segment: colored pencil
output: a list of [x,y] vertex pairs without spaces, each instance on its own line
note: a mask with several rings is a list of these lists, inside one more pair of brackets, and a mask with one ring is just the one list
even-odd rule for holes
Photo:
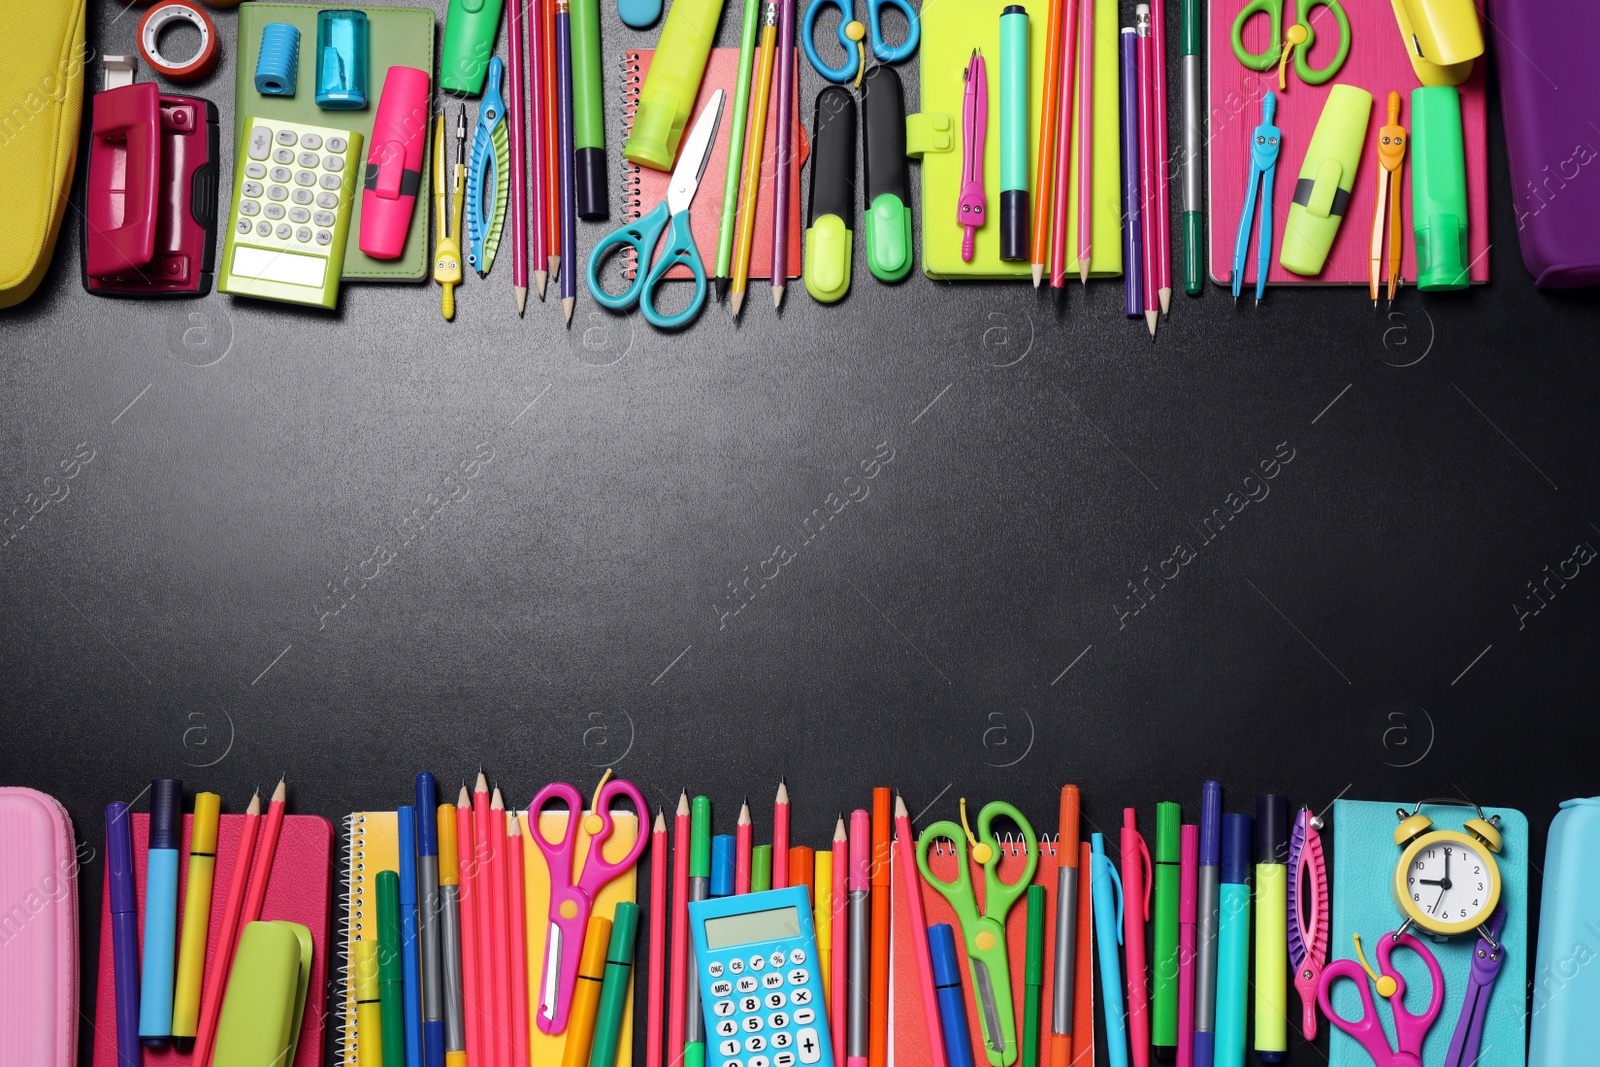
[[500,1067],[499,1042],[503,1029],[496,1015],[496,982],[493,953],[493,882],[499,872],[494,860],[497,849],[491,834],[490,797],[486,776],[480,769],[473,791],[473,805],[476,867],[474,895],[477,899],[478,969],[478,1011],[482,1067]]
[[915,958],[930,1056],[929,1067],[946,1067],[947,1059],[943,1040],[930,952],[926,931],[927,927],[925,909],[921,894],[922,879],[908,876],[917,869],[915,858],[915,844],[908,810],[902,797],[897,795],[895,800],[894,819],[895,845],[903,875],[902,880],[905,890],[907,920]]
[[500,789],[496,785],[491,798],[487,830],[491,851],[488,866],[490,907],[491,911],[489,948],[491,956],[494,1032],[495,1063],[507,1067],[513,1064],[511,963],[509,945],[509,910],[507,890],[508,844],[506,838],[504,802]]
[[[286,784],[281,778],[272,795],[256,846],[243,908],[239,919],[238,934],[242,934],[244,925],[259,920],[261,913],[284,817],[286,798]],[[226,968],[220,974],[228,974]]]
[[775,802],[774,825],[772,888],[776,889],[789,887],[789,859],[790,815],[789,796],[785,781],[780,780]]
[[1151,0],[1152,69],[1154,108],[1154,135],[1156,158],[1154,170],[1156,179],[1154,210],[1157,246],[1155,257],[1157,272],[1154,283],[1157,287],[1159,306],[1164,318],[1169,314],[1172,294],[1171,263],[1170,170],[1166,59],[1165,0]]
[[[520,317],[524,312],[528,289],[527,177],[525,96],[527,80],[527,68],[524,41],[524,0],[513,0],[508,10],[508,60],[509,88],[507,103],[507,116],[510,141],[510,199],[508,217],[511,234],[513,288]],[[419,818],[428,814],[419,811]]]
[[1086,284],[1090,271],[1093,237],[1093,160],[1094,96],[1095,0],[1082,0],[1079,11],[1077,120],[1076,127],[1078,175],[1078,255],[1081,283]]
[[1060,63],[1062,55],[1061,22],[1064,0],[1050,0],[1046,24],[1045,39],[1044,96],[1040,111],[1038,160],[1035,179],[1035,209],[1033,222],[1031,262],[1035,289],[1040,286],[1049,253],[1052,220],[1053,192],[1052,180],[1056,171],[1051,153],[1056,143],[1057,116],[1062,111],[1057,105],[1061,81]]
[[869,1063],[871,1067],[888,1067],[889,969],[891,883],[891,857],[892,791],[886,787],[875,787],[872,792],[870,905],[871,909],[871,938]]
[[673,860],[670,985],[671,996],[666,1057],[668,1067],[675,1067],[682,1062],[687,1014],[688,916],[689,857],[691,849],[690,809],[686,790],[681,793],[675,816],[673,840]]
[[754,236],[756,204],[764,158],[764,145],[774,64],[776,58],[777,0],[767,0],[763,10],[754,94],[748,121],[731,288],[730,315],[737,320],[747,291]]
[[856,809],[851,816],[849,839],[849,909],[848,980],[849,994],[846,1039],[846,1067],[868,1067],[871,1023],[870,994],[870,953],[871,922],[870,905],[871,825],[870,813],[863,809]]
[[560,280],[561,232],[558,96],[557,80],[555,0],[544,0],[544,63],[545,145],[547,260],[551,280]]
[[[789,205],[793,126],[789,118],[794,111],[797,85],[795,50],[796,0],[779,0],[776,110],[777,114],[772,236],[771,279],[774,309],[781,308],[787,277],[787,258],[789,223]],[[774,838],[775,888],[787,887],[780,864],[785,862],[784,849]]]
[[1137,33],[1133,27],[1123,27],[1119,39],[1119,76],[1122,147],[1121,165],[1123,214],[1122,221],[1122,246],[1124,263],[1125,315],[1130,318],[1139,316],[1143,309],[1142,231],[1143,227],[1140,197],[1140,146],[1138,134],[1138,82]]
[[477,877],[479,868],[471,802],[464,783],[460,790],[455,811],[457,830],[457,848],[461,904],[460,908],[462,996],[467,1062],[475,1067],[486,1062],[482,1017],[480,983],[480,949],[478,912],[481,893]]
[[218,1018],[235,947],[250,869],[257,842],[260,819],[260,799],[258,791],[253,796],[245,812],[241,833],[222,913],[215,956],[203,983],[202,1006],[192,1061],[195,1067],[206,1067],[210,1062]]
[[506,816],[507,928],[509,960],[511,1007],[511,1023],[510,1042],[514,1067],[529,1067],[529,1002],[525,907],[524,845],[522,833],[522,821],[517,811],[510,811]]
[[791,846],[789,853],[789,876],[791,886],[804,888],[814,903],[813,885],[815,861],[815,851],[808,846]]
[[[1060,64],[1056,94],[1058,118],[1053,145],[1054,172],[1058,179],[1053,191],[1052,236],[1050,250],[1050,283],[1052,289],[1060,290],[1064,288],[1068,249],[1069,198],[1073,139],[1072,105],[1075,91],[1074,69],[1078,15],[1080,0],[1064,0],[1060,33]],[[1049,156],[1041,143],[1041,159]],[[1079,181],[1084,180],[1080,165]],[[1086,4],[1092,4],[1095,0],[1082,0]]]
[[750,868],[753,832],[753,828],[747,800],[742,806],[736,826],[736,850],[735,895],[749,894],[751,874]]
[[[848,910],[848,881],[849,869],[848,838],[842,812],[836,824],[832,845],[832,918],[830,964],[831,976],[829,993],[828,1016],[836,1066],[846,1063],[848,994],[848,939],[849,933]],[[933,1047],[942,1049],[942,1035]]]
[[1136,15],[1137,95],[1139,154],[1139,189],[1141,248],[1142,255],[1139,267],[1142,279],[1143,308],[1148,330],[1153,340],[1157,332],[1158,304],[1156,292],[1157,276],[1156,262],[1157,242],[1155,230],[1154,198],[1156,182],[1155,168],[1155,109],[1152,39],[1148,5],[1140,4]]
[[570,267],[559,280],[565,324],[570,327],[575,303],[578,272],[575,268],[576,213],[574,160],[573,93],[569,0],[555,0],[556,26],[557,102],[559,134],[561,254]]
[[667,895],[667,869],[669,861],[669,850],[664,814],[658,810],[654,823],[650,855],[651,874],[649,948],[647,984],[646,1067],[665,1067],[663,1059],[663,1025],[666,969],[665,964]]
[[739,196],[740,164],[743,152],[750,85],[756,42],[759,31],[760,0],[745,0],[733,111],[731,122],[719,233],[715,277],[717,297],[720,301],[726,293],[730,276],[735,226]]
[[544,11],[551,0],[532,0],[528,20],[530,101],[529,124],[531,131],[531,242],[533,261],[533,278],[541,301],[545,299],[548,281],[549,265],[546,151],[547,145],[543,132],[546,126],[549,101],[545,94],[546,26]]

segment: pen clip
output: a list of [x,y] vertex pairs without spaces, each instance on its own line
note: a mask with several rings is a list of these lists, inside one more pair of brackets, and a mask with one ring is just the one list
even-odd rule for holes
[[1124,940],[1124,919],[1125,903],[1122,883],[1115,864],[1102,852],[1094,854],[1093,859],[1102,864],[1115,891],[1117,902],[1116,927],[1116,936],[1118,944],[1122,944]]
[[1143,917],[1145,922],[1149,923],[1151,914],[1151,901],[1153,885],[1153,864],[1143,835],[1135,831],[1135,839],[1138,843],[1141,859],[1144,869],[1144,886]]

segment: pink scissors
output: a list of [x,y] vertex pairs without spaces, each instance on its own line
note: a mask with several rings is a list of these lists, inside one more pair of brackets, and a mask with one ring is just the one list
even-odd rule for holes
[[[1334,960],[1324,968],[1318,990],[1318,1002],[1331,1023],[1356,1039],[1365,1049],[1377,1067],[1422,1067],[1422,1050],[1427,1033],[1441,1010],[1445,992],[1442,971],[1436,959],[1424,943],[1409,933],[1397,935],[1383,935],[1378,946],[1379,973],[1374,974],[1367,963],[1357,935],[1356,948],[1362,963],[1347,959]],[[1414,1015],[1404,1006],[1405,978],[1390,965],[1394,948],[1407,947],[1422,959],[1431,977],[1430,1003],[1421,1015]],[[1362,1002],[1362,1014],[1358,1020],[1346,1019],[1333,1010],[1330,993],[1334,982],[1341,977],[1357,982]],[[1381,997],[1389,1001],[1398,1048],[1391,1048],[1387,1034],[1377,1013],[1367,979],[1370,975]]]
[[[576,979],[581,949],[595,899],[604,885],[636,863],[650,836],[640,831],[627,855],[615,863],[606,860],[602,851],[615,826],[610,810],[612,799],[619,794],[631,800],[642,824],[647,810],[641,791],[627,780],[609,780],[609,771],[596,792],[592,811],[583,814],[583,799],[575,787],[565,783],[548,784],[531,800],[527,816],[533,839],[544,856],[550,875],[549,929],[545,947],[537,1022],[540,1032],[552,1035],[565,1031]],[[539,819],[545,806],[555,801],[565,805],[568,815],[562,837],[556,842],[545,838]],[[580,817],[583,829],[590,836],[581,874],[573,884],[574,861]]]

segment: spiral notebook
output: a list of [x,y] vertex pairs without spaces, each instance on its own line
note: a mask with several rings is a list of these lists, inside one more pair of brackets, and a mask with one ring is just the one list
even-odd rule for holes
[[[354,990],[347,970],[351,940],[375,934],[376,905],[374,880],[378,871],[399,869],[397,813],[393,811],[355,812],[346,818],[347,911],[342,942],[339,995],[342,1023],[338,1063],[352,1067],[358,1062],[360,1036],[356,1024]],[[544,858],[524,821],[524,907],[526,916],[531,1063],[543,1064],[560,1063],[566,1035],[548,1036],[531,1024],[537,1012],[538,981],[547,937],[550,881]],[[637,902],[636,866],[605,885],[596,899],[593,915],[611,919],[619,901]],[[629,813],[613,812],[614,830],[603,851],[608,860],[621,859],[638,837],[638,816]],[[632,1067],[633,991],[630,987],[619,1043],[616,1067]],[[541,817],[541,829],[547,840],[559,840],[568,816],[549,812]],[[578,863],[587,853],[589,835],[580,826],[574,854]]]
[[[322,1057],[330,940],[333,828],[328,819],[314,815],[285,815],[260,915],[261,920],[287,920],[306,925],[313,939],[313,955],[300,1034],[292,1067],[320,1067]],[[102,893],[99,982],[96,997],[92,1060],[94,1067],[118,1067],[115,984],[108,871]],[[245,815],[227,814],[220,816],[203,989],[217,981],[215,958],[224,903],[227,897]],[[149,814],[141,812],[132,814],[138,924],[142,944]],[[170,1046],[163,1050],[143,1049],[142,1060],[145,1067],[189,1067],[193,1053],[179,1053]],[[179,865],[180,915],[187,900],[189,847],[193,815],[183,816],[182,845]]]
[[[904,871],[896,849],[892,857],[891,1060],[897,1067],[927,1067],[931,1063],[912,934],[905,906]],[[1077,943],[1074,994],[1074,1034],[1091,1036],[1070,1067],[1094,1067],[1094,978],[1091,909],[1087,878],[1081,878],[1077,914]],[[961,925],[943,895],[923,881],[915,869],[909,873],[917,879],[928,925],[949,923],[955,930],[975,1064],[988,1063]],[[1058,861],[1055,842],[1047,838],[1040,841],[1039,859],[1032,884],[1045,888],[1046,902],[1045,978],[1041,994],[1042,1020],[1048,1029],[1055,977],[1053,963]],[[1017,1035],[1023,1034],[1023,1017],[1027,911],[1025,895],[1013,905],[1005,922]],[[1004,839],[998,872],[1002,882],[1014,883],[1026,864],[1021,838]],[[932,848],[927,861],[935,877],[948,880],[956,876],[955,852],[943,841]],[[983,869],[974,863],[971,868],[981,911],[983,904]],[[1089,846],[1081,845],[1080,872],[1088,872]],[[1048,1033],[1042,1057],[1049,1059]]]
[[[690,127],[717,88],[726,91],[722,118],[690,212],[695,243],[708,277],[715,273],[739,53],[738,48],[713,48],[691,114]],[[750,278],[770,279],[772,248],[772,209],[776,168],[776,95],[774,91],[766,125],[762,171],[754,216],[756,220],[749,273]],[[791,155],[787,269],[788,278],[800,278],[802,233],[800,205],[800,170],[809,153],[809,144],[801,121],[798,92],[791,120],[795,150]],[[671,175],[628,162],[623,169],[622,200],[627,221],[635,220],[665,198]],[[655,50],[626,51],[623,72],[624,130],[631,130],[638,106],[639,92]],[[688,267],[678,266],[667,272],[667,278],[691,278]],[[624,266],[630,277],[634,266],[632,252],[627,250]]]

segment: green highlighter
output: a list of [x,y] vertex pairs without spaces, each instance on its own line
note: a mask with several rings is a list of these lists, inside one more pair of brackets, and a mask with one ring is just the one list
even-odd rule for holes
[[1411,95],[1412,140],[1411,207],[1418,269],[1417,288],[1426,291],[1446,291],[1467,288],[1470,282],[1468,243],[1468,214],[1463,133],[1459,91],[1452,85],[1415,88]]
[[1153,972],[1152,1015],[1152,1043],[1157,1049],[1174,1048],[1178,1043],[1179,899],[1180,826],[1181,808],[1176,802],[1160,802],[1157,806],[1157,821],[1154,858]]
[[635,119],[622,153],[630,161],[655,170],[670,172],[702,79],[723,6],[723,0],[673,0],[639,94]]
[[809,227],[805,233],[804,283],[811,296],[820,303],[833,303],[845,297],[850,285],[855,204],[856,138],[857,112],[854,96],[847,87],[829,84],[819,92],[816,102],[812,149],[809,215]]
[[1333,85],[1312,137],[1294,189],[1278,263],[1296,275],[1313,276],[1320,275],[1349,202],[1373,102],[1370,92],[1347,84]]
[[902,83],[894,67],[876,64],[863,76],[861,89],[866,203],[864,230],[868,265],[872,274],[882,282],[895,283],[908,276],[914,261],[906,147],[906,116]]
[[475,95],[482,91],[489,60],[493,53],[504,0],[451,0],[445,25],[440,60],[439,86],[444,92]]
[[614,1067],[618,1050],[624,1014],[629,995],[639,913],[637,903],[619,902],[615,910],[589,1063],[589,1067]]
[[381,870],[376,876],[379,959],[378,968],[383,1067],[404,1067],[406,1059],[403,1002],[403,972],[398,872]]

